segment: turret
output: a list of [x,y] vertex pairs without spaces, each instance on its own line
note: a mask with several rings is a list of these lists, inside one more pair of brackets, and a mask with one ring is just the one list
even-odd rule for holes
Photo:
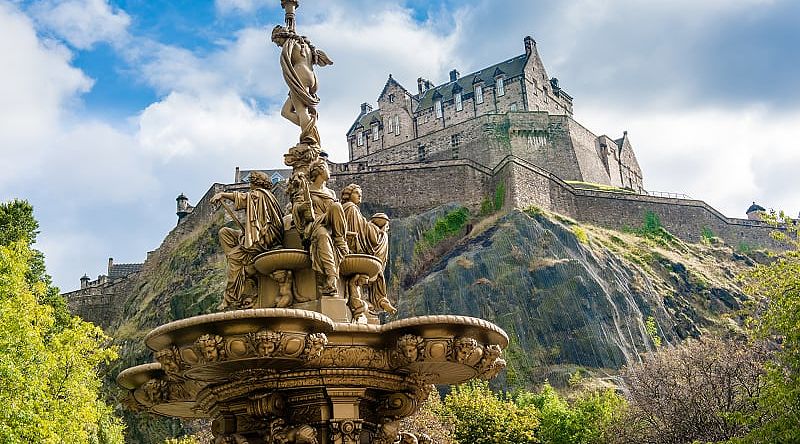
[[178,217],[178,223],[185,217],[192,212],[193,208],[189,203],[188,199],[182,192],[176,199],[177,209],[176,213]]
[[753,202],[751,206],[747,209],[746,214],[749,220],[762,220],[762,214],[766,212],[765,208]]
[[90,280],[90,277],[86,274],[84,274],[80,279],[80,288],[83,289],[87,288],[89,284]]

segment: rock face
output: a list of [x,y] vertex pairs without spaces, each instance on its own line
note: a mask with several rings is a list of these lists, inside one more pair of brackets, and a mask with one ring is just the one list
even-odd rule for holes
[[[731,249],[689,245],[676,241],[659,243],[634,236],[578,225],[571,221],[539,213],[514,210],[463,237],[456,245],[434,256],[423,275],[400,289],[399,317],[445,312],[483,317],[503,327],[513,339],[507,354],[510,362],[504,385],[535,384],[547,379],[554,384],[566,382],[570,373],[580,368],[610,373],[629,362],[636,361],[640,353],[653,350],[655,341],[668,344],[707,332],[718,333],[736,329],[736,323],[728,321],[745,298],[732,279],[745,265]],[[403,258],[402,263],[414,263]]]
[[[390,298],[398,301],[400,312],[390,319],[432,314],[457,314],[485,318],[509,332],[511,343],[506,352],[509,367],[494,383],[506,387],[538,384],[547,379],[553,385],[563,384],[577,371],[598,377],[611,376],[625,363],[638,360],[638,354],[654,349],[656,342],[668,345],[692,336],[737,332],[736,311],[746,299],[733,278],[752,263],[751,259],[723,246],[689,245],[673,239],[653,239],[581,225],[562,217],[537,211],[514,211],[470,219],[455,235],[432,243],[424,241],[428,232],[458,206],[450,205],[391,222],[390,257],[387,270]],[[114,385],[111,378],[123,369],[153,360],[141,341],[152,328],[173,320],[219,310],[224,286],[224,260],[215,235],[225,221],[219,212],[171,234],[149,258],[140,274],[117,287],[119,316],[102,324],[120,346],[121,358],[107,373],[110,388]],[[128,415],[128,442],[158,442],[183,430],[176,421]]]

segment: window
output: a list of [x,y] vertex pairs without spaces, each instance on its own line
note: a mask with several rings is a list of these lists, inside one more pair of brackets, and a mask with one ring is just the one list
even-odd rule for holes
[[423,163],[426,159],[426,150],[424,145],[419,145],[418,148],[418,161]]
[[393,94],[389,94],[388,98],[390,103],[394,103],[395,99],[395,95]]
[[394,127],[395,133],[396,135],[400,135],[400,123],[399,116],[395,116],[394,119]]
[[379,140],[379,125],[376,123],[372,125],[373,141],[375,141]]
[[451,135],[451,146],[454,147],[458,147],[460,144],[460,133],[456,134]]
[[456,111],[460,111],[463,110],[462,96],[461,92],[459,92],[455,94],[455,103]]
[[516,102],[510,104],[509,109],[512,112],[516,112],[518,110],[518,106]]
[[481,104],[484,102],[484,98],[482,85],[476,85],[475,88],[475,98],[476,104]]
[[387,133],[390,134],[394,133],[394,120],[391,116],[387,118]]
[[496,80],[497,95],[499,96],[503,96],[505,94],[504,79],[503,77],[498,77]]
[[357,145],[359,146],[363,146],[364,142],[363,132],[358,132],[357,135]]
[[441,118],[443,117],[442,104],[440,100],[436,100],[438,101],[435,101],[434,106],[436,118]]

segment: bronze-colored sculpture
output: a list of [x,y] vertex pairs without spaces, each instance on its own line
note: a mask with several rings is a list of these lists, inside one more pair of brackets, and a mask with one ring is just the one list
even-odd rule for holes
[[246,192],[224,192],[215,194],[211,199],[211,203],[223,203],[223,199],[232,201],[236,210],[245,210],[245,222],[240,222],[232,212],[231,216],[240,226],[240,230],[224,227],[219,231],[219,240],[227,259],[227,281],[224,298],[226,306],[238,308],[249,308],[253,306],[255,282],[253,276],[252,264],[255,256],[268,250],[280,247],[283,240],[283,214],[280,206],[271,191],[272,184],[266,174],[257,171],[250,174],[250,190]]
[[382,310],[394,315],[397,311],[388,299],[384,271],[388,258],[388,236],[389,218],[383,213],[377,213],[368,221],[361,213],[359,207],[363,197],[362,188],[356,184],[350,184],[343,189],[341,193],[342,206],[348,228],[347,239],[350,250],[356,253],[368,254],[377,257],[382,266],[380,272],[375,279],[369,283],[369,302],[375,310]]
[[317,127],[317,112],[316,107],[320,101],[316,93],[318,88],[316,76],[313,71],[313,65],[326,66],[334,64],[323,51],[316,48],[306,37],[297,35],[294,31],[278,24],[273,30],[271,37],[272,41],[282,49],[280,61],[284,78],[289,88],[289,96],[282,109],[281,115],[285,118],[301,128],[300,143],[312,147],[319,147],[321,143],[320,137]]
[[[286,12],[286,26],[274,29],[272,38],[281,48],[281,63],[290,93],[282,114],[301,128],[300,140],[283,158],[293,170],[286,190],[290,201],[284,214],[272,193],[269,178],[261,172],[250,173],[250,190],[218,193],[211,200],[221,204],[240,229],[222,228],[218,234],[229,265],[224,298],[227,307],[239,309],[173,321],[150,332],[145,339],[157,362],[129,368],[118,375],[117,383],[129,391],[125,406],[169,417],[210,419],[215,444],[387,444],[431,442],[427,436],[401,432],[401,419],[412,415],[433,391],[433,384],[458,384],[474,378],[492,379],[506,366],[501,354],[509,339],[500,328],[484,320],[461,316],[440,315],[414,317],[381,324],[377,311],[396,312],[387,297],[384,274],[388,256],[388,217],[380,212],[367,219],[361,213],[362,189],[353,183],[341,191],[342,204],[327,184],[331,174],[322,153],[316,122],[317,87],[312,65],[329,65],[330,59],[294,31],[298,0],[280,0]],[[236,210],[245,212],[244,222],[238,220]]]
[[330,173],[327,163],[324,159],[318,158],[309,165],[308,181],[303,184],[304,178],[300,176],[301,186],[305,187],[303,193],[295,193],[299,195],[303,194],[302,201],[296,202],[293,209],[293,217],[295,226],[301,230],[301,235],[308,245],[313,269],[317,274],[320,293],[326,296],[338,296],[339,265],[344,257],[349,252],[345,238],[347,227],[342,207],[333,191],[326,187],[326,182],[330,177]]

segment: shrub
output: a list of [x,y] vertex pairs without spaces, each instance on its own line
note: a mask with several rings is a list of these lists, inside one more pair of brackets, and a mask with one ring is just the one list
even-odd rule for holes
[[462,231],[469,219],[469,209],[462,207],[449,212],[444,216],[436,220],[433,227],[422,234],[422,238],[415,248],[417,253],[434,247],[443,240],[458,234]]

